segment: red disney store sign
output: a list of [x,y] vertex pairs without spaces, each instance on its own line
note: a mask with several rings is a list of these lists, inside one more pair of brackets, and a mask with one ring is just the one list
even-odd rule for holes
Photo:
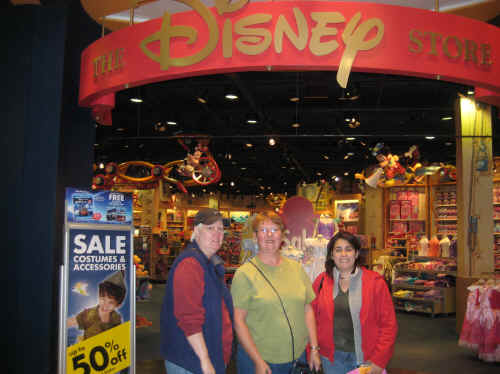
[[239,71],[336,70],[339,85],[346,87],[351,71],[398,74],[452,81],[476,86],[495,106],[500,104],[499,31],[497,27],[462,17],[411,8],[368,3],[299,1],[289,2],[257,2],[248,4],[247,0],[230,3],[226,0],[216,0],[214,7],[209,8],[199,0],[178,0],[193,10],[174,14],[166,12],[157,19],[131,26],[109,34],[90,45],[82,54],[80,90],[80,105],[107,109],[114,106],[113,92],[154,82],[192,76]]

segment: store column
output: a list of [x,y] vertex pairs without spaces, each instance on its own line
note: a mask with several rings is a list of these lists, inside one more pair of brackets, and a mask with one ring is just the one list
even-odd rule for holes
[[457,203],[458,215],[457,294],[457,316],[457,331],[460,332],[466,308],[467,292],[467,287],[478,278],[485,274],[491,274],[494,270],[493,233],[493,226],[492,175],[493,171],[492,150],[492,131],[491,106],[463,97],[457,101],[455,112],[457,141],[456,157],[457,161]]

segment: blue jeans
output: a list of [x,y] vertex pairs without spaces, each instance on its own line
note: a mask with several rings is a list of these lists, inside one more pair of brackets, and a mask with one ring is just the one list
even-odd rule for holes
[[[255,367],[253,362],[242,346],[238,344],[237,353],[237,374],[255,374]],[[267,362],[273,374],[289,374],[291,368],[293,364],[292,362],[283,363],[279,364],[275,364]],[[299,358],[299,361],[306,363],[306,355],[304,351]]]
[[325,374],[344,374],[357,368],[358,367],[355,352],[347,352],[335,350],[334,355],[334,363],[330,362],[328,358],[321,356],[323,370]]
[[192,374],[191,372],[167,360],[165,360],[165,366],[167,373],[168,374]]

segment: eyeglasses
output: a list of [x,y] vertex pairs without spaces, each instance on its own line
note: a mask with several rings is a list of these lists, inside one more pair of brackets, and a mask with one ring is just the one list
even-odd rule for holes
[[278,228],[260,228],[262,229],[258,229],[258,232],[266,234],[264,233],[273,233],[273,234],[277,232],[282,231]]

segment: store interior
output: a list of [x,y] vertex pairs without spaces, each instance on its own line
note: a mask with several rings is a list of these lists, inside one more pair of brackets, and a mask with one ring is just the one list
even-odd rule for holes
[[[391,290],[400,328],[395,355],[389,366],[393,374],[412,368],[422,373],[453,372],[486,373],[493,369],[488,353],[470,349],[473,344],[462,333],[465,304],[456,291],[459,217],[457,199],[457,148],[458,102],[462,99],[474,100],[474,87],[447,81],[395,75],[351,72],[346,89],[338,85],[335,71],[265,71],[196,76],[133,87],[117,92],[111,122],[96,121],[93,188],[131,192],[134,197],[134,258],[137,270],[137,366],[142,372],[163,372],[159,350],[159,313],[164,285],[170,266],[191,236],[194,215],[201,207],[218,208],[224,216],[225,240],[219,254],[225,261],[229,288],[232,274],[254,251],[249,223],[256,212],[272,210],[284,215],[311,214],[312,229],[305,236],[325,246],[329,237],[318,229],[324,225],[357,234],[362,242],[362,264],[384,276]],[[496,290],[500,272],[500,164],[499,109],[493,105],[491,112],[492,135],[490,144],[479,137],[472,144],[477,169],[492,175],[493,233],[492,271],[479,279]],[[302,262],[312,280],[322,269],[324,258],[320,248],[293,240],[291,232],[282,254]],[[498,16],[489,22],[498,26]],[[476,127],[483,126],[482,119],[477,119]],[[300,204],[300,213],[293,210]],[[491,146],[492,154],[484,150]]]
[[[400,326],[396,355],[389,368],[415,368],[424,372],[440,372],[452,359],[457,369],[468,367],[471,374],[492,368],[478,353],[458,343],[462,323],[457,321],[457,185],[455,128],[456,104],[460,98],[473,98],[473,88],[458,84],[399,76],[352,73],[350,90],[341,89],[335,81],[335,72],[300,72],[264,73],[249,72],[175,80],[118,92],[112,126],[97,125],[93,188],[131,192],[134,197],[134,255],[137,271],[137,364],[142,372],[163,372],[159,350],[159,312],[169,267],[191,236],[194,215],[202,207],[215,207],[223,213],[226,232],[224,243],[218,254],[226,261],[228,287],[235,269],[251,254],[249,222],[256,212],[271,210],[284,214],[293,212],[297,200],[309,207],[314,227],[308,237],[318,239],[326,247],[328,236],[318,236],[318,227],[325,224],[357,234],[363,243],[362,264],[381,273],[390,287]],[[498,137],[494,133],[490,163],[493,180],[495,271],[500,271],[500,181],[497,169]],[[324,250],[295,244],[283,247],[283,254],[302,262],[312,279],[323,269]],[[427,342],[447,342],[449,358],[438,355]],[[425,345],[428,359],[424,364],[415,355],[415,347]],[[492,129],[498,129],[498,108],[492,107]],[[494,271],[485,278],[496,279]]]

